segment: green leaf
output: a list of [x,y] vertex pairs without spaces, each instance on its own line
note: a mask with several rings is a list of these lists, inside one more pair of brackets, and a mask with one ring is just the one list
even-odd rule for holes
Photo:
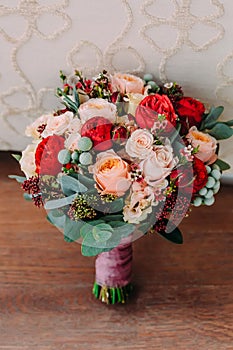
[[175,131],[174,132],[170,137],[169,135],[169,137],[171,144],[175,141],[178,136],[179,136],[180,139],[180,135],[179,133],[181,128],[181,124],[178,124]]
[[44,206],[45,209],[47,210],[60,208],[65,206],[71,204],[76,196],[76,194],[73,195],[59,199],[47,201]]
[[88,188],[93,187],[93,186],[95,183],[94,179],[92,178],[90,178],[81,174],[73,174],[69,176],[72,177],[73,177],[77,179],[84,185]]
[[164,232],[157,233],[160,235],[171,242],[177,244],[181,244],[183,243],[183,239],[182,234],[178,227],[176,227],[173,231],[168,233]]
[[62,190],[65,195],[69,196],[75,193],[82,193],[87,191],[87,187],[83,185],[80,181],[73,177],[68,175],[64,175],[59,178],[59,182],[60,182]]
[[90,232],[92,232],[93,226],[104,223],[104,221],[102,220],[92,220],[94,221],[89,221],[88,223],[86,222],[82,227],[80,231],[80,233],[83,238]]
[[74,221],[69,218],[66,215],[66,218],[64,228],[64,236],[69,239],[69,242],[72,242],[78,240],[81,236],[80,231],[82,226],[86,224],[80,220],[81,221]]
[[219,106],[215,108],[213,106],[210,111],[210,112],[205,119],[204,124],[204,128],[211,128],[215,125],[217,120],[223,112],[224,108],[223,106]]
[[232,129],[228,126],[223,123],[217,123],[208,133],[212,136],[216,138],[217,140],[226,139],[232,136],[233,134],[233,129]]
[[223,123],[229,126],[233,126],[233,118],[232,120],[224,121]]
[[66,216],[65,214],[60,214],[58,217],[58,211],[56,210],[52,210],[48,213],[47,218],[47,220],[53,225],[59,228],[63,229],[65,224]]
[[107,206],[110,213],[119,212],[121,212],[124,206],[124,202],[122,198],[119,198],[117,199],[112,202],[107,203]]
[[62,100],[65,105],[66,106],[70,109],[75,113],[77,113],[78,109],[78,105],[70,98],[69,99],[68,95],[61,90],[63,89],[58,88],[57,91],[58,96],[61,97],[62,95]]
[[95,256],[105,251],[107,251],[111,249],[107,248],[106,249],[105,242],[102,242],[96,241],[94,237],[93,236],[92,232],[88,232],[84,238],[82,243],[82,247],[81,250],[83,255],[86,256]]
[[114,229],[114,233],[112,234],[120,236],[121,238],[126,237],[132,233],[135,229],[135,225],[119,221],[114,221],[110,222],[110,224]]
[[9,175],[7,176],[11,179],[15,179],[18,183],[23,183],[26,179],[26,177],[19,176],[15,175]]
[[79,96],[77,92],[76,87],[74,87],[73,90],[73,94],[75,101],[75,102],[78,108],[80,105],[80,101]]
[[214,163],[217,164],[219,166],[222,171],[229,170],[231,167],[229,164],[224,161],[220,159],[216,159],[218,160]]
[[110,239],[112,235],[112,231],[102,230],[97,227],[99,226],[95,226],[92,231],[94,239],[99,242],[104,242]]
[[23,196],[26,201],[32,201],[32,195],[27,193],[24,193]]
[[119,221],[123,220],[123,215],[121,214],[118,214],[114,215],[106,215],[104,218],[104,219],[106,222],[111,221]]
[[18,154],[11,154],[13,158],[14,158],[19,162],[22,157],[22,155]]

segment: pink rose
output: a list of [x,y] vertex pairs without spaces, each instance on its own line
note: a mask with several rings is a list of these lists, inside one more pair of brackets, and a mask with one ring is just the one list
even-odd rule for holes
[[97,188],[102,195],[109,194],[115,195],[119,197],[124,195],[129,188],[131,184],[129,173],[129,167],[128,163],[123,160],[112,150],[107,150],[109,151],[98,153],[95,164],[89,167],[89,171],[92,173],[94,178],[96,182]]
[[63,135],[67,129],[69,125],[73,119],[73,113],[69,111],[65,111],[67,112],[61,114],[57,116],[50,116],[47,121],[47,124],[42,134],[41,134],[43,138],[54,135]]
[[194,126],[189,129],[189,133],[186,136],[187,139],[191,144],[194,148],[199,147],[198,152],[194,155],[203,162],[207,164],[211,164],[215,162],[217,158],[216,151],[217,146],[217,142],[216,139],[208,134],[198,131],[196,127]]
[[78,112],[82,123],[83,124],[92,118],[99,116],[99,117],[103,117],[107,119],[113,123],[115,123],[116,119],[117,107],[112,103],[111,103],[104,99],[100,98],[94,98],[90,99],[86,102],[80,105]]
[[113,91],[117,90],[124,94],[131,93],[137,93],[142,94],[144,89],[144,83],[142,79],[134,75],[128,74],[119,73],[115,73],[112,77],[112,81],[111,82]]
[[126,144],[126,152],[127,152],[129,156],[134,157],[141,159],[145,159],[148,155],[152,150],[153,142],[154,144],[154,139],[152,135],[148,130],[144,129],[136,129],[131,135]]
[[153,186],[157,185],[169,175],[177,163],[177,159],[174,157],[172,148],[169,140],[166,139],[165,145],[161,145],[155,146],[152,152],[140,163],[140,167],[142,171],[145,180],[149,185]]

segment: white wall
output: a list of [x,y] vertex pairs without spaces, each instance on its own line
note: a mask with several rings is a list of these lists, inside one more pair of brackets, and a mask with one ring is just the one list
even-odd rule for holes
[[[223,104],[225,108],[224,119],[233,119],[233,99],[233,4],[232,0],[219,1],[214,0],[75,0],[0,0],[0,118],[1,122],[0,135],[0,149],[22,150],[28,141],[24,136],[25,126],[44,111],[54,109],[59,105],[54,95],[54,88],[59,85],[59,70],[63,69],[66,73],[71,73],[74,68],[80,69],[87,75],[92,75],[105,68],[109,71],[121,70],[135,73],[152,72],[158,80],[174,80],[183,85],[185,93],[214,105]],[[227,140],[221,148],[222,157],[233,165],[232,141]]]

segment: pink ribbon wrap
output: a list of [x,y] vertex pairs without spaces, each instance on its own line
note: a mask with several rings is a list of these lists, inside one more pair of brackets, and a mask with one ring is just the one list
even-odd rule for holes
[[96,267],[96,283],[101,286],[106,286],[112,288],[116,288],[123,287],[130,283],[131,279],[132,269],[132,243],[127,243],[114,248],[111,251],[102,253],[97,256],[95,265]]

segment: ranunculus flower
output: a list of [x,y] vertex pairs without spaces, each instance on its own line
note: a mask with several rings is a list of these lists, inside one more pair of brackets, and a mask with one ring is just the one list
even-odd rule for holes
[[109,151],[98,153],[95,164],[89,167],[89,171],[92,173],[99,191],[102,195],[109,194],[115,195],[119,197],[124,195],[129,188],[131,184],[129,172],[129,167],[128,163],[123,160],[112,150],[107,150]]
[[90,119],[84,124],[81,130],[81,136],[85,136],[90,138],[93,142],[93,144],[96,150],[103,151],[108,149],[112,146],[112,142],[111,138],[112,138],[111,132],[113,127],[113,124],[107,119],[103,117],[98,117],[98,116]]
[[46,125],[49,118],[50,118],[54,116],[47,114],[49,115],[43,115],[36,119],[33,123],[26,127],[26,128],[25,132],[26,136],[31,137],[35,139],[39,139],[42,133],[38,132],[38,128],[41,127],[45,128]]
[[112,77],[111,82],[113,91],[117,90],[124,94],[131,93],[137,93],[142,94],[144,89],[144,83],[142,79],[134,75],[130,74],[119,73],[115,73]]
[[66,111],[66,112],[57,116],[52,116],[49,118],[48,119],[46,127],[42,134],[43,137],[45,138],[49,136],[56,135],[60,135],[64,134],[73,118],[73,113],[69,111]]
[[58,158],[58,154],[61,149],[64,149],[64,141],[65,141],[63,137],[56,135],[52,135],[54,136],[49,136],[41,141],[38,145],[36,151],[35,156],[36,172],[37,174],[46,175],[57,175],[61,170],[62,165],[59,163]]
[[32,176],[36,175],[36,171],[35,154],[38,143],[31,143],[33,144],[29,144],[23,152],[22,150],[22,156],[19,162],[21,169],[24,173],[27,179],[31,177]]
[[174,167],[177,163],[177,159],[173,156],[173,150],[171,146],[170,141],[166,139],[165,145],[161,145],[155,146],[152,152],[150,152],[148,156],[139,164],[143,174],[145,180],[150,186],[155,186],[167,177],[171,172]]
[[152,150],[152,148],[154,141],[153,135],[147,130],[145,129],[137,129],[132,133],[130,137],[127,141],[125,149],[127,153],[130,157],[133,157],[141,159],[145,159],[149,154]]
[[192,126],[194,126],[199,127],[201,124],[203,115],[205,111],[205,106],[199,101],[190,97],[184,97],[178,101],[175,106],[176,111],[179,116],[179,120],[181,124],[181,129],[180,133],[181,135],[185,135]]
[[117,110],[116,105],[105,100],[106,99],[98,98],[91,98],[86,102],[80,105],[79,109],[78,110],[82,125],[90,119],[97,116],[103,117],[107,119],[113,123],[115,123]]
[[[158,114],[164,115],[168,123],[165,131],[167,132],[171,131],[176,124],[177,116],[175,112],[172,104],[169,98],[165,95],[153,94],[154,95],[149,95],[144,98],[140,103],[136,110],[135,118],[138,125],[143,128],[151,129],[156,121],[158,120]],[[151,109],[155,113],[151,113]]]
[[213,137],[208,134],[198,131],[196,127],[194,126],[190,128],[189,132],[186,136],[187,140],[191,143],[191,145],[195,148],[199,146],[198,151],[195,155],[198,158],[207,164],[211,164],[215,162],[217,158],[216,152],[217,144],[217,140]]
[[193,174],[194,178],[193,187],[193,194],[195,194],[199,192],[206,184],[208,180],[208,176],[207,171],[205,165],[201,160],[194,156],[193,163]]

